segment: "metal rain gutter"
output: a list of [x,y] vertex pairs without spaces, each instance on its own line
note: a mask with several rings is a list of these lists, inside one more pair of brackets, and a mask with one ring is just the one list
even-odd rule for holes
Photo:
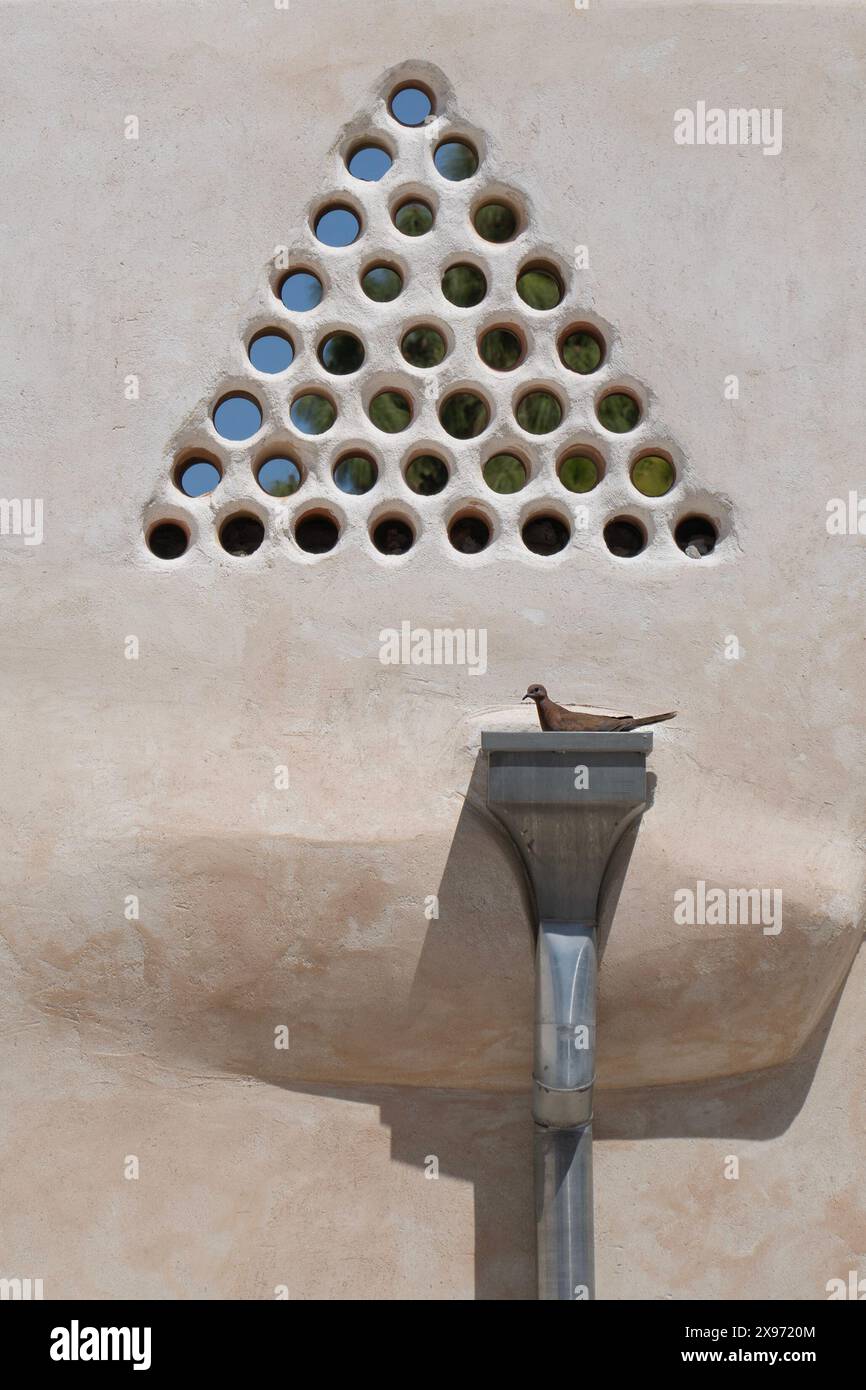
[[603,882],[617,844],[646,807],[646,759],[654,739],[650,732],[482,733],[482,749],[488,756],[488,808],[507,832],[528,876],[535,900],[536,957],[533,1086],[534,1156],[539,1300],[570,1300],[595,1298],[592,1169],[593,1086],[595,1077],[598,904]]

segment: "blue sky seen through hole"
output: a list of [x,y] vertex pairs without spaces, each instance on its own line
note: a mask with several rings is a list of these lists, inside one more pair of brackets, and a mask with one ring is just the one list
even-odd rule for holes
[[301,474],[298,465],[289,457],[274,457],[265,462],[259,470],[257,476],[258,482],[264,491],[273,496],[289,496],[297,490],[301,482]]
[[291,342],[284,335],[277,333],[261,333],[250,343],[249,356],[252,365],[259,371],[270,374],[275,374],[286,370],[293,360],[294,352]]
[[257,403],[249,397],[242,395],[230,395],[220,401],[213,413],[213,421],[218,433],[224,438],[233,441],[241,441],[249,438],[257,432],[262,423],[262,413]]
[[290,272],[282,283],[280,296],[285,307],[293,312],[306,312],[316,307],[322,299],[323,291],[322,284],[316,276],[306,271]]
[[340,248],[352,244],[358,237],[360,230],[360,222],[356,215],[347,208],[336,207],[328,209],[319,216],[315,225],[315,232],[319,241],[328,246]]
[[413,126],[422,124],[430,114],[432,109],[432,104],[427,94],[422,90],[418,88],[407,87],[395,94],[391,102],[391,112],[402,125]]
[[391,158],[384,149],[371,145],[359,148],[352,156],[348,164],[349,172],[358,179],[371,182],[380,180],[390,168],[392,163]]
[[189,497],[198,497],[211,492],[216,488],[221,479],[220,471],[214,464],[206,460],[191,460],[178,471],[178,483],[182,491]]

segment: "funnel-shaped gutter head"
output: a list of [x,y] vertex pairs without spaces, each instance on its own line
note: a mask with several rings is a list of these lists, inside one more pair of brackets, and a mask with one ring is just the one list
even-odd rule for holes
[[653,735],[647,732],[538,732],[524,733],[482,732],[482,750],[488,755],[488,808],[505,828],[520,854],[535,896],[537,919],[592,923],[597,920],[599,894],[607,866],[620,837],[646,807],[646,757],[652,747]]

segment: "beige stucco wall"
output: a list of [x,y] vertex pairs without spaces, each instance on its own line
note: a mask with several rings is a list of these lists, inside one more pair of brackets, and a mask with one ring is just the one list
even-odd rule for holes
[[[45,499],[44,543],[1,537],[6,731],[2,838],[5,1101],[3,1274],[45,1278],[46,1295],[270,1297],[284,1283],[293,1297],[529,1297],[533,1291],[528,1070],[532,971],[525,906],[514,865],[471,803],[483,790],[479,730],[531,725],[516,696],[538,679],[557,697],[638,711],[681,710],[655,737],[655,796],[632,853],[602,962],[597,1208],[601,1297],[823,1297],[827,1279],[864,1266],[862,961],[854,970],[863,910],[863,537],[828,537],[825,503],[861,485],[863,310],[854,289],[864,226],[857,168],[866,29],[862,7],[507,4],[246,3],[142,3],[14,5],[0,15],[14,57],[4,87],[9,232],[0,252],[14,312],[5,380],[3,497]],[[552,561],[529,556],[518,535],[528,498],[571,506],[544,455],[526,495],[486,497],[472,448],[456,448],[452,494],[414,500],[400,482],[401,445],[382,443],[382,481],[369,498],[340,498],[329,478],[334,446],[304,447],[310,478],[288,503],[257,493],[244,449],[226,459],[225,492],[190,504],[168,482],[176,447],[206,428],[210,403],[243,376],[243,335],[271,309],[268,258],[281,243],[319,257],[335,288],[350,295],[350,256],[316,250],[306,219],[314,201],[339,187],[345,133],[383,124],[386,75],[415,61],[441,89],[448,119],[478,133],[487,178],[524,198],[526,253],[541,248],[565,267],[568,313],[610,325],[609,375],[646,393],[646,440],[670,443],[682,465],[677,494],[648,505],[629,492],[626,454],[614,440],[586,530]],[[783,108],[783,152],[676,146],[672,112],[696,103]],[[487,629],[488,673],[381,665],[378,633],[402,623]],[[676,925],[673,893],[695,883],[783,890],[784,929]],[[404,253],[416,276],[412,308],[449,318],[436,270],[469,234],[440,179],[441,239]],[[457,557],[444,536],[449,507],[472,495],[487,501],[498,535],[482,556]],[[312,562],[293,547],[290,521],[310,498],[342,508],[341,546]],[[247,561],[220,552],[213,533],[228,495],[261,510],[269,537]],[[723,518],[723,540],[711,560],[689,562],[670,540],[670,520],[697,501]],[[397,563],[375,552],[366,529],[386,497],[413,511],[419,544]],[[614,560],[601,543],[602,521],[625,506],[644,518],[653,542],[635,561]],[[196,543],[178,564],[159,563],[144,547],[143,525],[174,512],[189,519]],[[389,374],[402,307],[382,319],[367,311],[354,323],[366,335],[371,379]],[[273,437],[290,438],[279,383],[267,396]],[[292,367],[292,383],[323,379],[308,349]],[[436,431],[435,409],[419,386],[419,439]],[[536,327],[539,375],[555,370],[542,324]],[[367,439],[362,413],[347,408],[351,438]],[[741,1156],[739,1182],[720,1176],[727,1154]],[[509,397],[485,379],[502,423]],[[122,1177],[128,1154],[141,1160],[137,1184]],[[589,269],[572,269],[575,245],[589,247]],[[273,1048],[277,1025],[289,1026],[289,1051]],[[138,141],[123,139],[128,114],[140,118]],[[457,358],[440,381],[467,379]]]

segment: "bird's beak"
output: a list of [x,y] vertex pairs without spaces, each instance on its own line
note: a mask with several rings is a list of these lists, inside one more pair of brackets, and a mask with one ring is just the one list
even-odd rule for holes
[[526,694],[522,697],[521,698],[521,702],[525,702],[527,700],[531,698],[528,694]]

